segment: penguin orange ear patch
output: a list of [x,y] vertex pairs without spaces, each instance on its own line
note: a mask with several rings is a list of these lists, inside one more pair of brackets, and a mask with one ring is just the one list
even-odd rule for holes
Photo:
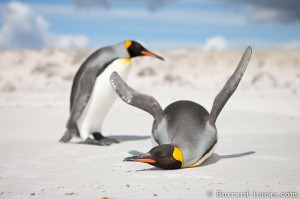
[[127,49],[131,46],[132,42],[131,40],[126,40],[125,43],[125,48]]

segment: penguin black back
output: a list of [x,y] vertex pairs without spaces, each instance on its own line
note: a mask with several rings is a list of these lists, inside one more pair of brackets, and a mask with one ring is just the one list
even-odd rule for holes
[[192,126],[203,127],[205,124],[209,115],[208,111],[202,106],[201,105],[191,101],[180,100],[182,101],[177,101],[169,105],[164,109],[163,113],[170,126],[170,127],[181,126]]

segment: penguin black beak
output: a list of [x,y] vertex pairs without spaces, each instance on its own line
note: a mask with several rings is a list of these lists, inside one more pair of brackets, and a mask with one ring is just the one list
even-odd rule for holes
[[141,54],[145,56],[149,56],[154,57],[163,61],[165,60],[162,58],[162,57],[155,54],[151,52],[146,50],[142,50],[141,53]]
[[123,161],[129,161],[140,162],[153,164],[157,162],[153,159],[153,158],[151,154],[148,152],[149,153],[142,154],[138,156],[133,156],[125,158]]

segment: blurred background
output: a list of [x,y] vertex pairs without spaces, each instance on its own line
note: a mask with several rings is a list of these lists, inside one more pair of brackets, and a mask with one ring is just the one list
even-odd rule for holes
[[163,49],[171,49],[175,47],[185,47],[200,48],[208,50],[242,49],[251,44],[255,50],[276,49],[300,49],[300,2],[296,0],[217,0],[213,1],[205,0],[68,0],[64,1],[58,0],[39,1],[35,0],[11,1],[1,0],[0,7],[0,48],[4,49],[35,48],[77,48],[90,47],[94,48],[119,42],[126,39],[134,39],[144,43],[151,47]]
[[[0,5],[0,62],[1,66],[0,79],[0,90],[5,92],[41,90],[69,90],[75,73],[86,57],[96,49],[106,45],[116,44],[127,39],[137,40],[151,50],[155,50],[165,58],[167,62],[161,63],[147,59],[136,59],[130,79],[143,82],[147,77],[152,85],[174,84],[199,89],[211,89],[225,81],[231,73],[223,73],[227,68],[234,69],[240,57],[242,50],[251,45],[254,50],[254,56],[250,63],[249,75],[245,77],[242,88],[290,88],[295,93],[300,86],[299,56],[300,42],[300,0],[217,0],[213,1],[205,0],[74,0],[63,1],[57,0],[42,1],[34,0],[13,1],[1,0]],[[209,85],[206,81],[213,81]]]
[[[151,92],[153,87],[179,88],[205,91],[212,90],[220,90],[224,83],[235,68],[245,48],[249,45],[255,50],[246,74],[241,83],[241,89],[271,89],[288,91],[295,95],[299,94],[300,79],[300,0],[217,0],[213,1],[205,0],[70,0],[66,1],[56,0],[43,1],[33,0],[13,1],[1,0],[0,5],[0,91],[4,93],[17,93],[26,92],[63,94],[68,98],[73,78],[76,72],[84,60],[97,48],[122,42],[127,39],[137,40],[149,49],[164,57],[166,61],[161,62],[147,58],[135,58],[128,82],[139,89]],[[4,104],[12,102],[4,99]]]
[[241,89],[272,89],[287,90],[296,95],[300,86],[300,0],[217,0],[213,1],[205,0],[70,0],[66,1],[54,0],[49,1],[27,0],[13,1],[1,0],[0,5],[0,91],[6,93],[34,91],[42,92],[51,90],[55,93],[64,93],[68,96],[74,75],[84,60],[95,50],[103,46],[115,44],[130,39],[139,41],[149,49],[159,54],[165,58],[165,62],[143,58],[134,59],[134,63],[129,79],[130,83],[144,90],[150,87],[172,86],[200,90],[219,90],[235,68],[245,48],[251,44],[254,51],[247,73],[241,84]]

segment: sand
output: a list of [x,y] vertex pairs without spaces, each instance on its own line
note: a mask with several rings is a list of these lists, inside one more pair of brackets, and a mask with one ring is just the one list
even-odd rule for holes
[[[65,124],[68,117],[69,96],[72,79],[81,62],[92,50],[68,50],[44,49],[42,50],[1,50],[0,55],[0,181],[0,198],[167,198],[208,198],[213,194],[212,198],[217,198],[217,193],[229,194],[236,193],[250,194],[249,198],[272,198],[263,194],[277,194],[277,198],[298,198],[300,193],[300,157],[298,153],[300,148],[300,51],[271,51],[254,53],[240,86],[228,102],[217,120],[219,142],[213,155],[201,167],[168,171],[155,168],[147,164],[122,162],[123,158],[138,152],[145,152],[151,149],[150,133],[153,119],[149,114],[130,106],[119,100],[114,104],[105,121],[103,131],[105,135],[120,139],[122,143],[104,147],[80,144],[77,138],[67,145],[57,142],[65,130]],[[147,58],[140,58],[135,60],[128,82],[133,87],[142,92],[153,95],[160,103],[163,108],[174,101],[182,99],[195,101],[210,110],[214,98],[238,63],[242,52],[206,52],[194,49],[155,50],[167,60],[163,62]]]

